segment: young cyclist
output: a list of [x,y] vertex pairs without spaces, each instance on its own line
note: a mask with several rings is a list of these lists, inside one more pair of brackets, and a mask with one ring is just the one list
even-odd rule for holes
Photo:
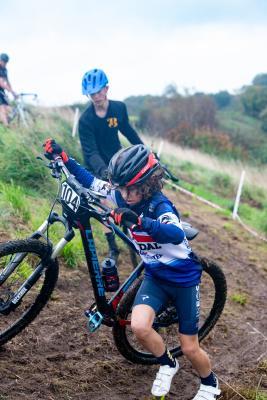
[[198,338],[199,300],[199,285],[201,274],[201,266],[189,246],[181,225],[179,215],[175,207],[161,191],[163,174],[160,164],[151,151],[143,145],[136,145],[119,151],[111,159],[108,169],[110,185],[96,178],[74,160],[68,157],[61,147],[49,138],[45,144],[46,157],[50,158],[54,154],[59,154],[70,171],[80,183],[100,192],[105,192],[117,207],[112,212],[112,216],[116,224],[130,226],[132,238],[145,264],[145,276],[134,302],[131,320],[131,327],[138,340],[146,349],[157,357],[160,367],[152,386],[151,392],[155,396],[164,396],[169,392],[172,379],[179,367],[178,361],[171,356],[161,337],[152,327],[156,312],[166,303],[171,300],[175,306],[179,317],[179,337],[183,353],[190,361],[199,374],[201,381],[200,388],[193,400],[214,400],[220,393],[217,377],[211,370],[211,365],[208,355],[200,348]]

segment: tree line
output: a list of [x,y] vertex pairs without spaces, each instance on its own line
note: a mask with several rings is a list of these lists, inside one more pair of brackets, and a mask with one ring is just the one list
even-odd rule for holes
[[[161,96],[146,95],[142,96],[132,96],[125,99],[130,114],[135,116],[137,129],[149,132],[150,135],[160,136],[180,145],[200,149],[204,151],[235,158],[256,159],[262,162],[267,162],[267,120],[267,74],[259,74],[253,80],[251,85],[244,86],[238,94],[232,95],[227,91],[223,91],[213,94],[206,94],[201,92],[193,93],[179,93],[175,85],[168,85]],[[242,137],[242,131],[235,135],[222,129],[218,116],[221,110],[238,109],[241,114],[251,117],[260,122],[262,135],[258,137],[253,142],[252,137]],[[266,151],[262,151],[263,144]]]

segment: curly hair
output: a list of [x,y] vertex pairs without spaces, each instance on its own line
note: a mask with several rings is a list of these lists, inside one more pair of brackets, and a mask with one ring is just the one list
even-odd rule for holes
[[160,166],[144,183],[139,186],[138,185],[138,190],[142,195],[144,200],[146,200],[150,198],[153,194],[162,190],[163,186],[163,182],[164,172],[163,170]]

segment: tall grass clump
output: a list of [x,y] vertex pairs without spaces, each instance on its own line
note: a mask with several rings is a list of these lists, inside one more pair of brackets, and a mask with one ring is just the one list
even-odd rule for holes
[[[225,209],[227,213],[232,213],[236,196],[238,186],[242,170],[246,172],[238,213],[242,220],[251,227],[265,234],[267,233],[267,167],[263,165],[260,170],[250,165],[245,165],[231,160],[227,163],[212,156],[204,155],[198,151],[190,149],[181,148],[164,141],[164,152],[161,160],[167,164],[172,173],[180,178],[178,185],[201,197],[214,203]],[[159,142],[154,141],[154,151],[158,146]],[[150,139],[146,137],[143,139],[150,144]]]
[[46,184],[46,180],[47,172],[42,163],[36,160],[36,151],[33,151],[32,144],[27,142],[31,140],[24,140],[23,136],[19,136],[11,130],[6,137],[0,136],[0,150],[1,154],[0,161],[0,179],[4,182],[9,182],[13,181],[16,184],[22,185],[31,189],[39,189]]
[[14,215],[18,216],[21,219],[26,223],[30,220],[30,212],[28,204],[28,201],[26,197],[25,192],[20,186],[15,186],[14,183],[9,184],[1,183],[0,184],[0,189],[3,201],[9,206],[12,208]]
[[261,220],[260,221],[260,227],[263,232],[267,235],[267,207],[266,210],[263,211]]
[[36,159],[37,156],[43,156],[43,150],[42,146],[46,138],[54,138],[71,156],[76,157],[78,161],[82,161],[81,152],[79,141],[71,136],[71,124],[59,116],[54,113],[47,113],[44,118],[42,115],[32,129],[18,129],[14,130],[0,127],[0,151],[1,155],[0,162],[0,180],[7,183],[12,181],[16,184],[26,187],[29,191],[36,190],[42,193],[48,194],[53,187],[53,179],[49,179],[49,171],[45,166],[49,162],[43,157],[44,162]]

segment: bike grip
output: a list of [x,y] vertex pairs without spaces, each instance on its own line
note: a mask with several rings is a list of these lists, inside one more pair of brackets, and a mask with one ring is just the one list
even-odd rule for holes
[[[128,221],[126,221],[122,223],[119,223],[120,226],[124,226],[131,229],[131,228],[134,224]],[[115,221],[115,215],[114,217],[115,211],[113,210],[111,210],[109,216],[113,218],[116,225],[118,225],[118,221],[117,224]]]
[[169,171],[170,178],[172,181],[177,182],[179,181],[179,178],[175,176],[171,173]]
[[173,182],[178,182],[179,180],[179,178],[173,175],[168,169],[166,165],[162,165],[163,168],[165,172],[168,176]]

